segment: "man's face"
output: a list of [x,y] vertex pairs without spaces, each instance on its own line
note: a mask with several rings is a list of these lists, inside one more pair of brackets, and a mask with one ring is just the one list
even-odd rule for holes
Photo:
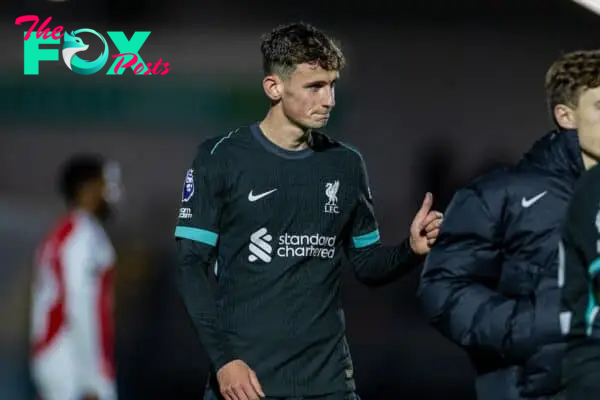
[[85,184],[85,186],[81,189],[85,192],[82,194],[92,202],[89,204],[93,206],[93,212],[99,219],[104,220],[108,219],[111,214],[111,207],[106,197],[107,182],[104,177],[100,177]]
[[573,114],[576,128],[578,132],[579,139],[581,147],[586,151],[594,155],[596,159],[600,159],[600,87],[586,90],[581,93],[577,107],[573,110]]
[[289,78],[283,81],[282,107],[286,117],[304,129],[310,128],[315,129],[325,126],[328,121],[331,111],[335,105],[335,83],[339,76],[338,71],[328,71],[315,64],[302,63],[298,65]]

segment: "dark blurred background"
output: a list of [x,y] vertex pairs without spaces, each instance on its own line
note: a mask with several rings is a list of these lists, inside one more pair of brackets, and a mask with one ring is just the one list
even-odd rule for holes
[[[71,0],[63,3],[34,0],[5,0],[0,6],[0,66],[0,359],[0,400],[32,399],[26,360],[30,267],[33,251],[40,238],[63,209],[54,189],[55,168],[71,153],[83,150],[99,151],[122,162],[127,195],[111,230],[119,256],[117,305],[119,385],[122,399],[201,399],[206,369],[206,358],[170,280],[174,265],[173,231],[184,173],[199,141],[262,118],[267,106],[261,87],[260,35],[278,24],[298,20],[310,22],[338,37],[349,61],[337,90],[338,105],[328,129],[329,133],[360,148],[368,165],[384,243],[402,240],[426,190],[434,192],[436,207],[442,211],[457,188],[492,166],[517,160],[533,141],[551,128],[542,87],[547,66],[563,52],[598,46],[600,18],[566,0],[470,0],[393,2],[375,0],[353,4],[339,0],[286,2],[273,0],[200,2],[188,0]],[[414,297],[419,271],[385,288],[370,290],[357,283],[347,268],[343,289],[349,333],[357,374],[357,382],[363,399],[472,399],[472,371],[463,353],[428,326]],[[146,62],[168,61],[173,69],[165,76],[134,76],[130,69],[121,76],[105,76],[107,68],[85,77],[69,71],[62,61],[41,63],[39,76],[23,75],[23,33],[30,25],[14,26],[16,17],[27,14],[53,18],[48,27],[63,26],[69,31],[87,27],[102,33],[111,30],[152,32],[139,53]]]

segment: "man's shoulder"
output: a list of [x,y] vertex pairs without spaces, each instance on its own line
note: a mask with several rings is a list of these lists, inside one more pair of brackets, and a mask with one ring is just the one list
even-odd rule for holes
[[502,190],[515,178],[513,172],[509,166],[500,166],[489,170],[479,175],[470,181],[462,190],[478,192],[481,195],[492,193],[495,193]]
[[210,137],[204,140],[197,146],[196,157],[204,159],[209,158],[219,158],[226,157],[235,146],[248,140],[250,129],[247,125],[230,130],[226,133]]
[[41,248],[50,245],[58,249],[58,248],[70,251],[77,248],[79,249],[87,247],[94,249],[99,244],[99,239],[103,239],[107,237],[103,227],[96,219],[87,213],[82,211],[72,210],[58,219],[42,241]]
[[77,214],[73,212],[69,212],[64,215],[60,216],[53,224],[49,230],[45,234],[39,246],[40,249],[49,246],[60,248],[72,237],[78,226],[79,222]]
[[349,162],[359,164],[364,162],[361,152],[352,144],[335,139],[324,133],[319,131],[313,131],[313,136],[312,138],[313,142],[311,147],[316,152],[327,152],[345,157]]
[[541,170],[528,169],[524,169],[516,165],[505,164],[497,166],[478,176],[466,185],[466,188],[481,193],[494,193],[500,191],[508,193],[520,193],[523,191],[527,192],[539,188],[544,188],[547,183],[546,177],[551,180],[552,176]]

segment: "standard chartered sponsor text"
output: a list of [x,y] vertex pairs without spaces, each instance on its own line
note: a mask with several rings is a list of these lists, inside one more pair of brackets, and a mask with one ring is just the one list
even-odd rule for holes
[[335,255],[335,248],[336,236],[329,236],[318,234],[303,234],[305,235],[285,233],[279,236],[277,252],[277,256],[282,257],[315,257],[327,259],[332,259]]

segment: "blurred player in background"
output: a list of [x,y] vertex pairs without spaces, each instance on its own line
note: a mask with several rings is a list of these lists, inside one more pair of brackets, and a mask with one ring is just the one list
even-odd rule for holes
[[[431,210],[433,196],[427,195],[410,228],[410,237],[394,247],[381,244],[364,161],[358,151],[316,130],[325,126],[335,103],[335,85],[345,61],[341,51],[324,33],[306,24],[292,24],[274,29],[262,42],[264,72],[263,87],[272,107],[263,121],[208,140],[201,144],[186,175],[177,229],[180,290],[211,362],[212,375],[205,399],[252,400],[266,396],[270,398],[301,398],[341,400],[356,399],[353,366],[345,335],[344,316],[339,294],[342,257],[345,253],[358,279],[366,284],[378,285],[393,281],[421,263],[437,236],[442,214]],[[214,297],[209,287],[208,272],[216,257],[218,290]]]
[[583,176],[570,205],[562,235],[559,251],[559,285],[562,289],[562,301],[561,324],[564,332],[568,337],[568,347],[563,369],[564,399],[571,400],[583,400],[600,398],[600,321],[597,317],[600,303],[600,167],[596,166]]
[[595,165],[600,156],[600,51],[579,51],[563,55],[549,68],[546,77],[547,100],[556,129],[539,139],[516,166],[491,171],[457,192],[447,210],[438,241],[427,258],[420,285],[420,296],[425,310],[434,326],[450,339],[465,349],[475,367],[477,399],[484,400],[548,399],[560,392],[561,370],[566,344],[559,325],[560,301],[557,254],[561,226],[576,183],[584,171]]
[[107,162],[100,156],[83,154],[72,157],[64,164],[60,177],[60,190],[68,206],[68,211],[49,233],[37,251],[35,263],[31,325],[31,364],[33,381],[42,400],[113,400],[117,398],[115,378],[113,331],[113,295],[115,252],[103,226],[111,213],[111,205],[120,197],[120,174],[117,164]]

